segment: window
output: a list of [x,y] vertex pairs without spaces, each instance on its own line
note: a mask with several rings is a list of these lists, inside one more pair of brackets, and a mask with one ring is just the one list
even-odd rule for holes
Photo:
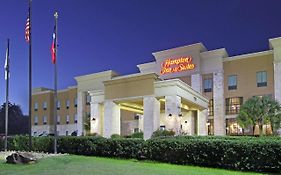
[[138,128],[134,128],[134,133],[136,133],[140,132],[140,129]]
[[47,108],[47,102],[43,102],[43,109],[46,110]]
[[60,122],[60,116],[57,116],[57,123],[59,126]]
[[75,114],[74,117],[74,123],[77,123],[77,114]]
[[70,103],[70,101],[68,100],[66,100],[66,108],[69,109]]
[[34,125],[38,125],[38,116],[35,116],[34,119]]
[[38,109],[38,103],[36,101],[34,104],[34,110],[37,111]]
[[43,125],[46,125],[47,123],[47,116],[43,116]]
[[140,118],[140,116],[139,115],[135,115],[134,118],[134,120],[139,120]]
[[90,105],[91,100],[91,96],[89,95],[87,95],[86,100],[86,104],[89,105]]
[[75,98],[74,101],[74,107],[77,107],[77,98]]
[[69,115],[66,115],[66,124],[70,124],[69,123],[70,118]]
[[237,75],[232,75],[228,76],[228,90],[236,90],[237,88]]
[[229,135],[241,135],[243,134],[243,130],[242,129],[239,125],[236,119],[234,118],[229,118],[231,119],[226,119],[226,134]]
[[267,72],[265,71],[261,71],[256,73],[257,83],[257,87],[262,87],[267,86]]
[[243,97],[235,97],[233,98],[226,98],[226,115],[237,114],[239,113],[240,107],[242,105],[243,101]]
[[212,92],[212,79],[204,79],[204,92]]
[[70,135],[69,134],[68,130],[67,132],[66,130],[66,136]]
[[57,110],[60,110],[61,105],[60,100],[57,100]]
[[211,99],[210,101],[209,99],[208,112],[209,117],[210,116],[214,116],[214,108],[213,99]]

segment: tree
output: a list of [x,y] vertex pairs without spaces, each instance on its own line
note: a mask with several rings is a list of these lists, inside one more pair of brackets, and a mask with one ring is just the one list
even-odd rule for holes
[[279,103],[273,99],[266,96],[262,97],[258,97],[256,96],[249,99],[241,106],[240,111],[238,115],[237,120],[240,126],[243,128],[249,127],[250,125],[253,126],[253,132],[256,125],[260,126],[259,127],[259,133],[261,137],[263,134],[263,125],[267,124],[271,124],[272,131],[275,135],[280,127],[281,117],[281,107]]
[[[23,115],[22,111],[19,105],[13,104],[12,105],[9,101],[8,106],[9,113],[8,120],[8,134],[10,135],[23,134],[27,134],[28,132],[28,121],[29,123],[28,117]],[[5,103],[3,103],[0,108],[0,133],[4,134],[5,132]]]

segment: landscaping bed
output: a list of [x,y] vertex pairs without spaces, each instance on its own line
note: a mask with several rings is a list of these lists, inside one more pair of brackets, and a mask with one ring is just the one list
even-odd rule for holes
[[[272,172],[277,173],[281,172],[281,137],[265,137],[261,138],[249,137],[203,137],[187,136],[185,137],[169,137],[152,139],[145,141],[141,139],[122,138],[114,139],[107,139],[100,137],[59,137],[58,142],[58,152],[80,155],[107,157],[115,157],[119,158],[149,160],[185,165],[190,165],[238,170],[264,172]],[[53,137],[38,137],[33,139],[33,151],[53,152]],[[9,148],[13,150],[28,150],[28,137],[16,137],[9,139]]]

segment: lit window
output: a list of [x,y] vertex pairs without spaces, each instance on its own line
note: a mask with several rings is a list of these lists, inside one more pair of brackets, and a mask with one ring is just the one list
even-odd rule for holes
[[57,116],[57,124],[60,124],[60,116]]
[[212,79],[204,79],[204,92],[212,92]]
[[74,116],[74,123],[77,123],[77,120],[78,118],[76,113]]
[[69,124],[70,118],[68,114],[66,117],[66,124]]
[[47,102],[43,102],[43,109],[46,110],[47,108]]
[[38,116],[35,116],[34,119],[34,125],[38,125]]
[[75,98],[74,101],[74,107],[77,107],[77,98]]
[[213,99],[211,99],[210,101],[209,99],[208,112],[209,117],[210,116],[214,116],[214,108]]
[[34,104],[34,110],[37,111],[38,109],[38,103],[36,101]]
[[60,100],[57,100],[57,110],[60,110],[61,105]]
[[267,86],[267,72],[265,71],[261,71],[256,73],[257,81],[257,87],[262,87]]
[[89,105],[90,105],[91,100],[91,96],[89,95],[87,95],[86,100],[86,104]]
[[243,101],[243,97],[236,97],[232,98],[226,98],[226,115],[234,114],[238,114],[240,109],[241,104],[242,106]]
[[66,108],[69,109],[70,103],[70,101],[68,100],[66,100]]
[[237,89],[237,75],[232,75],[228,76],[228,90],[233,90]]
[[46,125],[47,123],[47,116],[43,116],[43,124]]

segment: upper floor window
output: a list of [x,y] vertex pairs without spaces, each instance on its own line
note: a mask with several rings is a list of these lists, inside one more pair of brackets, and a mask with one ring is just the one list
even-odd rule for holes
[[43,116],[43,125],[46,125],[47,123],[47,116]]
[[78,118],[76,113],[74,116],[74,123],[77,123]]
[[89,105],[90,105],[91,100],[91,96],[89,95],[87,95],[86,98],[86,104]]
[[60,110],[61,105],[60,100],[57,100],[57,110]]
[[267,86],[267,72],[265,71],[261,71],[256,73],[257,83],[257,87],[262,87]]
[[68,100],[66,100],[66,108],[69,109],[70,103],[70,101]]
[[140,120],[140,116],[139,115],[135,115],[134,118],[134,120]]
[[43,102],[43,109],[46,110],[47,108],[47,102]]
[[38,109],[38,102],[35,102],[34,105],[34,110],[37,111]]
[[74,100],[74,107],[77,107],[77,96]]
[[233,90],[237,89],[237,75],[229,75],[228,78],[228,90]]
[[210,101],[209,99],[208,112],[209,117],[210,116],[214,116],[214,106],[213,99],[211,99]]
[[57,124],[60,124],[60,116],[57,116]]
[[66,115],[66,124],[69,124],[70,119],[69,115]]
[[243,97],[235,97],[231,98],[226,98],[226,115],[234,114],[238,114],[240,109],[241,104],[242,106],[243,101]]
[[204,84],[204,92],[212,92],[212,79],[204,79],[203,86]]
[[34,116],[34,125],[38,125],[38,116]]

